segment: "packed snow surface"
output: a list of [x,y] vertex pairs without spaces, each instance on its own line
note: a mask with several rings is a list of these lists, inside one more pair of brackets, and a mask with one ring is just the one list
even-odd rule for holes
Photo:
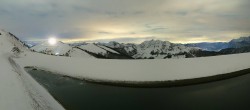
[[99,80],[124,81],[163,81],[176,80],[189,79],[203,77],[211,76],[215,75],[228,73],[249,68],[250,66],[250,53],[239,54],[218,56],[210,57],[197,58],[181,59],[171,59],[165,60],[161,59],[149,60],[126,60],[88,59],[70,58],[44,55],[36,53],[32,53],[28,52],[23,58],[16,59],[23,67],[28,66],[34,66],[61,74],[66,75],[73,77],[80,78],[89,78]]

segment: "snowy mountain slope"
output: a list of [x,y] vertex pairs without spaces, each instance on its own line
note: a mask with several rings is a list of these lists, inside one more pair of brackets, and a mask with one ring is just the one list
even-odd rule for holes
[[191,47],[197,47],[203,49],[201,50],[210,51],[217,51],[217,52],[223,49],[232,48],[239,48],[243,47],[250,46],[250,36],[248,37],[242,37],[235,39],[230,40],[232,41],[226,42],[217,42],[207,43],[209,42],[195,43],[185,44],[186,46]]
[[89,43],[83,42],[75,42],[71,43],[68,43],[70,46],[75,47],[83,45],[87,45]]
[[9,32],[7,32],[4,30],[0,30],[1,35],[0,36],[2,36],[0,44],[2,46],[4,46],[5,44],[6,50],[11,50],[14,46],[17,47],[22,51],[30,51],[27,45],[20,40],[18,39],[20,38],[18,38]]
[[136,54],[132,57],[137,58],[161,58],[159,59],[167,58],[170,54],[171,58],[184,58],[186,57],[186,53],[188,53],[192,50],[199,50],[196,48],[187,47],[181,44],[176,44],[166,41],[155,40],[151,40],[149,41],[145,41],[138,45],[137,48],[137,54]]
[[1,93],[0,100],[0,109],[6,110],[7,109],[32,109],[32,105],[28,102],[31,101],[28,95],[28,94],[25,93],[25,89],[22,83],[18,77],[18,74],[12,71],[12,68],[9,62],[8,61],[9,54],[13,47],[14,47],[15,39],[10,37],[9,33],[6,32],[2,30],[0,30],[1,35],[0,36],[0,71],[1,69],[0,76],[0,95]]
[[234,54],[245,53],[250,52],[250,46],[243,46],[245,47],[235,48],[226,48],[219,51],[207,51],[203,50],[195,51],[191,51],[191,53],[197,57],[206,57],[211,56],[226,55]]
[[248,47],[250,47],[250,36],[248,37],[243,37],[236,39],[234,39],[229,42],[219,42],[211,43],[205,42],[201,43],[181,44],[176,44],[166,41],[155,40],[145,41],[140,44],[129,44],[119,43],[114,41],[107,43],[100,43],[100,45],[104,45],[113,49],[119,52],[134,57],[132,58],[141,59],[153,59],[174,58],[181,58],[200,57],[211,56],[238,53],[248,52],[247,46]]
[[0,71],[1,69],[0,76],[0,109],[3,110],[38,110],[38,109],[42,110],[49,109],[58,110],[62,110],[64,109],[46,90],[35,81],[21,68],[19,64],[18,64],[13,60],[13,56],[15,56],[11,51],[13,47],[16,47],[20,49],[22,54],[25,55],[26,52],[29,52],[29,50],[23,42],[22,42],[16,37],[12,34],[3,30],[0,30]]
[[62,42],[59,41],[54,45],[49,44],[49,42],[44,42],[35,46],[34,45],[31,49],[37,52],[42,52],[47,54],[60,55],[65,55],[68,51],[72,49],[72,47],[71,47],[67,44],[62,43]]
[[41,41],[22,41],[30,48],[43,42]]
[[229,48],[239,48],[247,46],[250,46],[250,36],[248,37],[241,37],[237,39],[234,39],[229,42]]
[[166,41],[155,40],[151,40],[149,41],[145,41],[140,44],[121,44],[117,42],[111,42],[104,44],[106,43],[101,44],[107,46],[114,49],[115,50],[130,56],[137,59],[156,59],[175,58],[185,58],[188,56],[194,56],[189,52],[192,51],[199,50],[198,48],[190,47],[180,44],[176,44]]
[[74,48],[70,46],[69,45],[59,41],[54,45],[52,45],[47,42],[44,42],[35,46],[32,47],[31,50],[35,50],[34,51],[43,53],[51,55],[65,56],[74,57],[91,58],[95,58],[84,51],[80,50],[81,49]]
[[197,47],[203,50],[208,51],[219,51],[223,49],[228,48],[228,43],[226,42],[203,42],[201,43],[195,43],[185,44],[185,46],[192,47]]
[[118,52],[112,49],[105,46],[91,43],[88,44],[79,46],[78,48],[83,50],[94,56],[98,58],[102,58],[115,59],[131,59],[131,57],[121,54]]
[[[235,52],[228,52],[231,50],[226,48],[239,48],[247,46],[250,46],[250,37],[242,37],[238,39],[234,39],[229,42],[219,42],[211,43],[205,42],[201,43],[181,44],[177,44],[166,41],[155,40],[145,41],[140,44],[136,44],[130,43],[126,44],[113,41],[112,41],[108,43],[98,43],[94,44],[90,43],[82,42],[71,43],[70,46],[78,48],[98,58],[104,58],[115,59],[124,58],[145,59],[151,59],[182,58],[199,57],[206,56],[221,55],[225,54],[225,51],[221,53],[220,50],[222,50],[227,49],[226,53],[244,52],[242,50],[242,49],[238,51],[234,49],[234,50],[230,49]],[[42,49],[42,50],[47,52],[47,53],[51,54],[51,50]],[[70,54],[66,52],[61,52],[64,53],[59,55],[66,55]],[[64,50],[68,50],[69,46],[67,45],[66,47],[62,46],[58,47],[62,47],[67,48]],[[52,54],[56,54],[59,52],[53,52],[52,50]],[[58,50],[56,49],[51,49],[54,50]],[[121,54],[120,56],[117,54]]]
[[92,53],[104,55],[108,54],[109,51],[107,51],[101,48],[95,44],[90,43],[90,44],[80,46],[79,48],[80,48],[87,51]]
[[121,54],[119,53],[118,52],[107,47],[105,46],[99,45],[97,46],[105,50],[116,54]]
[[112,49],[124,54],[132,57],[132,56],[136,54],[137,50],[136,49],[136,44],[128,43],[129,44],[120,43],[113,41],[112,41],[108,43],[99,43],[99,45],[102,45],[112,48]]
[[77,48],[73,48],[72,51],[71,49],[68,55],[68,56],[73,57],[87,58],[95,58],[95,57],[89,54],[88,53]]
[[124,47],[125,44],[121,44],[115,41],[111,41],[107,43],[98,43],[98,45],[103,45],[113,48],[119,48]]
[[220,54],[232,54],[243,53],[250,52],[250,46],[242,46],[244,47],[236,48],[232,48],[222,49],[220,52],[219,50]]

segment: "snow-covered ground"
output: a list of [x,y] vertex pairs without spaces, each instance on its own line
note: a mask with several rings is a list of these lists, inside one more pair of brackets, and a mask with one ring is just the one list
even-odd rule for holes
[[2,30],[0,30],[1,35],[0,36],[0,71],[1,69],[0,76],[0,110],[62,110],[64,109],[49,93],[23,70],[13,59],[12,61],[13,53],[11,53],[11,49],[15,46],[19,47],[22,51],[27,52],[27,48],[23,47],[23,44],[19,42],[19,41],[9,34]]
[[215,75],[228,73],[236,71],[245,69],[250,67],[250,53],[239,54],[218,56],[210,57],[197,58],[181,59],[171,59],[165,60],[161,59],[149,60],[124,60],[90,59],[86,59],[72,58],[52,56],[44,55],[36,53],[26,53],[26,56],[15,60],[23,67],[28,66],[35,66],[47,70],[61,74],[79,78],[87,78],[100,80],[123,81],[165,81],[174,80],[189,79],[203,77],[211,76]]
[[8,55],[1,52],[0,55],[0,71],[1,69],[0,78],[0,109],[7,110],[18,110],[16,109],[25,110],[29,110],[33,108],[31,103],[30,102],[32,101],[25,89],[21,79],[20,78],[18,74],[14,71],[12,67],[8,61]]

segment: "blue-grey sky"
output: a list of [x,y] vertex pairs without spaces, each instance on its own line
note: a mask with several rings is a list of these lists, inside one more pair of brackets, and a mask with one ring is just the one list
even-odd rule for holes
[[53,36],[65,42],[76,41],[103,41],[105,42],[115,40],[121,42],[140,42],[144,40],[155,39],[166,40],[179,43],[198,42],[210,42],[227,41],[234,38],[250,35],[250,0],[1,0],[0,7],[0,28],[2,28],[13,33],[23,40],[36,41],[45,40],[50,37]]

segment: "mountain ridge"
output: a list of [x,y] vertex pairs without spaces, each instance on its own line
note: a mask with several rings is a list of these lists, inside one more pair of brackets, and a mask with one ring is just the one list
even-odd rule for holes
[[[236,53],[248,52],[247,48],[238,50],[236,49],[229,49],[237,47],[240,48],[250,45],[250,42],[249,37],[242,37],[238,39],[234,39],[229,42],[216,42],[212,43],[206,42],[198,43],[186,44],[182,44],[172,43],[168,41],[157,40],[153,40],[155,39],[145,41],[139,44],[127,43],[120,43],[115,41],[111,41],[107,43],[94,43],[78,42],[75,44],[69,44],[68,46],[77,48],[97,58],[119,59],[159,59],[180,58],[189,58],[198,57],[211,56]],[[245,43],[243,44],[241,46],[241,43]],[[232,43],[232,42],[236,42],[237,43]],[[36,47],[35,45],[33,48]]]

